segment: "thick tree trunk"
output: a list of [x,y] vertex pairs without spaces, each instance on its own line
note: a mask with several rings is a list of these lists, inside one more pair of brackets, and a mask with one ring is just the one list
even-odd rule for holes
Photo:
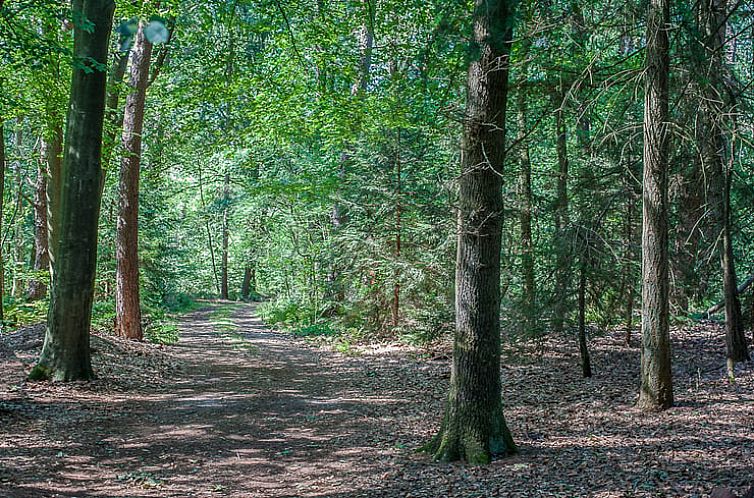
[[521,265],[523,288],[523,306],[527,332],[532,333],[536,330],[536,289],[535,266],[532,230],[532,210],[533,202],[532,198],[531,165],[528,145],[526,141],[527,127],[527,93],[522,85],[517,92],[517,100],[518,108],[517,112],[520,174],[519,179],[519,215],[521,235]]
[[570,223],[569,216],[569,199],[568,190],[569,164],[567,146],[567,133],[564,112],[564,103],[565,93],[561,82],[561,88],[551,96],[555,109],[556,148],[558,163],[557,195],[555,209],[555,232],[556,264],[555,287],[555,301],[553,325],[553,331],[557,334],[563,333],[568,307],[568,299],[571,276],[570,259],[570,245],[567,239],[567,230]]
[[467,96],[458,215],[458,238],[456,272],[456,327],[450,389],[440,432],[427,448],[437,460],[448,461],[461,460],[474,464],[488,463],[496,455],[501,456],[514,453],[516,448],[503,416],[500,375],[500,260],[503,210],[502,175],[505,152],[505,117],[507,102],[509,54],[513,20],[512,5],[508,0],[476,0],[474,14],[474,38],[480,57],[468,67]]
[[101,150],[105,102],[106,74],[97,67],[106,63],[113,15],[115,6],[113,0],[74,0],[72,8],[74,17],[87,19],[91,24],[89,29],[75,28],[74,41],[74,57],[89,67],[74,66],[62,171],[62,187],[60,201],[60,236],[53,251],[57,255],[54,265],[51,296],[46,335],[39,362],[30,375],[31,379],[50,379],[58,381],[86,380],[92,377],[89,342],[97,251],[97,234],[101,199],[100,188],[102,175]]
[[[47,158],[51,155],[48,151],[50,144],[47,139],[43,139],[40,151],[40,159],[38,164],[33,203],[34,213],[34,263],[33,268],[36,272],[49,271],[49,263],[48,244],[49,246],[47,211]],[[28,300],[38,300],[45,297],[47,290],[47,282],[36,276],[28,282],[27,296]]]
[[115,333],[123,337],[138,340],[143,340],[141,321],[139,274],[138,227],[140,167],[141,159],[142,139],[146,94],[151,59],[152,45],[144,36],[144,25],[141,24],[136,34],[133,48],[130,57],[130,76],[129,80],[130,92],[127,98],[125,109],[122,142],[124,153],[121,163],[119,182],[119,206],[116,242],[116,310]]
[[669,24],[669,0],[651,0],[648,13],[645,79],[646,83],[644,118],[643,226],[642,245],[642,273],[643,277],[642,300],[641,388],[638,405],[642,411],[654,411],[668,409],[673,403],[671,364],[671,350],[669,329],[668,276],[668,211],[667,207],[668,177],[668,116],[669,46],[668,34]]

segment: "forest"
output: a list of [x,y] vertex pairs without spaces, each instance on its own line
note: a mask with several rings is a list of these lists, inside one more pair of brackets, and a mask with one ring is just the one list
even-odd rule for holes
[[754,109],[754,0],[0,0],[0,497],[673,497],[754,498]]

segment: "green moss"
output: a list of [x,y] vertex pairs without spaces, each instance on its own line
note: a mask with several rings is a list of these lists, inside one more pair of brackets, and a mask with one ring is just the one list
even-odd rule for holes
[[28,377],[29,381],[43,381],[50,380],[52,376],[52,373],[50,369],[44,365],[38,363],[31,371]]

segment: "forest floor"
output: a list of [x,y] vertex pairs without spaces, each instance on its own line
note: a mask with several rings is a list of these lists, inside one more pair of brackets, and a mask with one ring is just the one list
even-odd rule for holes
[[0,342],[0,497],[344,497],[702,497],[719,485],[741,492],[754,483],[754,367],[741,364],[735,384],[726,381],[721,330],[711,325],[673,330],[676,406],[663,414],[641,415],[634,407],[637,389],[638,349],[623,346],[620,331],[591,341],[595,378],[582,380],[573,339],[551,338],[546,351],[538,356],[527,346],[505,346],[503,380],[506,415],[521,454],[481,467],[437,464],[415,450],[437,430],[449,375],[449,350],[446,342],[427,351],[398,345],[363,348],[341,355],[285,333],[270,330],[256,317],[254,305],[218,304],[182,317],[180,341],[172,347],[137,344],[101,336],[93,337],[94,363],[100,378],[90,383],[57,384],[25,382],[24,377],[41,346],[42,326],[6,335]]

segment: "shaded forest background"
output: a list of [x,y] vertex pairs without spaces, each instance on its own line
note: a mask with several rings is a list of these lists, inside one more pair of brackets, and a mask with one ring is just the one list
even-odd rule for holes
[[[119,202],[119,165],[126,153],[121,139],[122,109],[130,87],[126,66],[136,19],[158,20],[170,34],[154,46],[147,84],[141,164],[138,261],[145,330],[149,338],[169,341],[174,329],[167,313],[190,306],[191,298],[266,299],[263,317],[304,334],[338,337],[337,341],[395,337],[414,343],[426,342],[452,329],[458,169],[466,69],[472,57],[467,3],[357,0],[342,2],[118,2],[111,55],[104,147],[105,184],[100,221],[94,319],[96,328],[112,329],[115,319],[116,230]],[[646,1],[544,1],[519,4],[511,56],[502,271],[504,337],[537,340],[568,330],[579,321],[579,295],[583,295],[584,320],[601,330],[614,325],[635,329],[640,298],[641,176]],[[699,3],[678,3],[672,9],[670,95],[671,144],[669,180],[671,312],[676,320],[696,319],[723,298],[722,253],[727,230],[739,285],[751,283],[753,215],[751,82],[754,72],[752,4],[723,4],[723,64],[714,65]],[[5,145],[2,218],[3,303],[5,324],[14,327],[43,319],[47,307],[44,215],[48,176],[62,130],[70,83],[72,25],[67,2],[3,2],[0,18],[0,114]],[[722,127],[727,141],[723,171],[712,171],[704,156],[711,127]],[[729,230],[720,223],[725,189],[729,189]],[[725,96],[709,96],[722,67]],[[743,295],[745,318],[754,304],[750,292]]]

